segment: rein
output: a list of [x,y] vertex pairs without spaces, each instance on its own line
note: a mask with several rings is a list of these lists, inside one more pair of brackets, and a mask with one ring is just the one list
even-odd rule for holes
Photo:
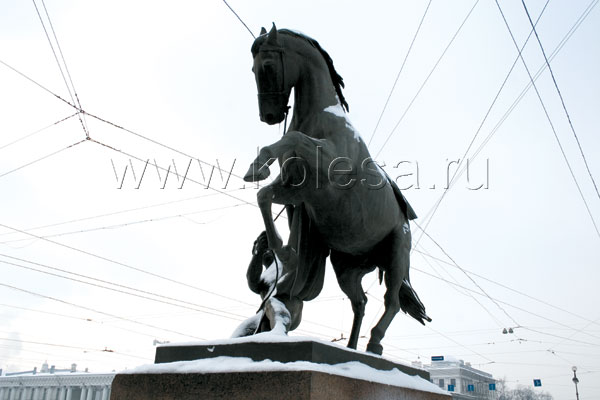
[[[287,102],[289,95],[285,90],[285,66],[284,57],[285,49],[282,47],[265,44],[258,50],[261,52],[276,52],[280,54],[280,58],[282,74],[282,81],[278,91],[270,92],[261,92],[257,94],[260,102],[261,98],[262,99],[283,97],[283,101],[280,103]],[[283,135],[285,135],[287,130],[287,121],[290,107],[286,105],[285,114]],[[274,223],[280,217],[285,208],[285,205],[274,219]]]
[[[290,94],[285,89],[285,68],[284,55],[285,51],[283,47],[269,45],[266,44],[260,47],[260,52],[278,52],[280,55],[280,59],[282,75],[282,80],[277,91],[263,92],[258,92],[259,103],[263,100],[274,99],[280,104],[286,103],[284,113],[285,114],[283,135],[285,135],[287,130],[287,120],[290,107],[286,105]],[[267,301],[271,299],[276,289],[280,279],[279,272],[279,263],[276,255],[273,251],[273,258],[275,263],[276,273],[276,278],[274,284],[269,292],[262,301],[257,313],[263,310],[263,313],[255,329],[254,334],[257,334],[265,317],[266,312],[264,310]],[[285,205],[275,218],[274,221],[276,221],[286,208]]]

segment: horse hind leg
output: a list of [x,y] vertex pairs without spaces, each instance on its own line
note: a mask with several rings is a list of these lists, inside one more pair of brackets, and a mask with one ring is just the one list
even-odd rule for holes
[[383,351],[383,347],[381,341],[393,319],[401,308],[400,303],[400,292],[404,279],[408,277],[408,273],[410,260],[410,247],[411,239],[410,232],[405,232],[401,226],[392,233],[394,236],[390,248],[392,252],[391,263],[385,270],[385,276],[386,292],[384,296],[384,303],[385,309],[383,315],[375,326],[371,331],[371,337],[367,347],[367,351],[376,354],[381,355]]
[[356,349],[360,333],[360,330],[365,311],[366,304],[368,300],[361,283],[364,275],[372,270],[363,268],[344,257],[339,256],[339,253],[332,252],[331,257],[331,262],[334,268],[339,286],[346,295],[350,299],[354,316],[352,328],[347,347]]
[[381,341],[393,319],[400,309],[400,305],[398,293],[402,282],[395,272],[390,271],[385,274],[386,288],[386,292],[384,298],[384,303],[385,309],[384,313],[376,325],[371,331],[371,337],[366,349],[369,352],[376,354],[381,355],[383,351],[383,346],[381,345]]

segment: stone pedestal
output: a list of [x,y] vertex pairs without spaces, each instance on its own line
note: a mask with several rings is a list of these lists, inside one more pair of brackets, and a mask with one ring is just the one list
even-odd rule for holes
[[305,361],[313,363],[333,365],[348,362],[356,361],[378,370],[389,371],[395,368],[409,375],[419,376],[426,380],[430,379],[429,373],[424,370],[393,362],[385,358],[368,353],[356,351],[334,344],[307,339],[303,340],[268,342],[253,342],[249,341],[199,344],[189,345],[170,345],[158,347],[156,351],[155,360],[156,364],[212,358],[223,356],[232,357],[246,357],[256,361],[270,360],[285,363],[300,361]]
[[390,400],[449,400],[451,396],[415,390],[313,371],[271,371],[263,372],[185,374],[151,374],[117,375],[113,382],[111,400],[215,400],[219,399],[236,400]]
[[[199,399],[254,400],[258,399],[287,400],[447,400],[451,398],[447,393],[441,393],[429,380],[429,372],[392,362],[380,357],[350,350],[323,342],[306,340],[296,341],[252,342],[248,341],[218,342],[194,345],[171,345],[157,348],[155,365],[140,368],[132,373],[118,374],[112,382],[111,400],[194,400]],[[230,363],[233,369],[225,371],[223,365]],[[358,366],[361,373],[347,372]],[[427,387],[430,391],[418,390],[413,387]],[[397,368],[400,372],[388,372]]]

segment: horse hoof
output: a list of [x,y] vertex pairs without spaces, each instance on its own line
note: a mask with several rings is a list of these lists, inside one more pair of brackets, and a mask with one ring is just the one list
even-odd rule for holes
[[378,355],[382,355],[383,350],[383,346],[382,345],[378,343],[379,344],[368,343],[366,350],[368,352]]
[[243,178],[245,182],[254,182],[261,181],[267,178],[270,174],[270,169],[265,165],[261,165],[257,163],[253,163],[250,167],[246,173]]

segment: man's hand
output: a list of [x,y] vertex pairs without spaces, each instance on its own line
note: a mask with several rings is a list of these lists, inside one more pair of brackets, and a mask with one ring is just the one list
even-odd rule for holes
[[254,256],[261,254],[266,250],[269,248],[268,245],[268,241],[266,233],[266,231],[263,231],[258,237],[255,241],[253,246],[252,253]]

